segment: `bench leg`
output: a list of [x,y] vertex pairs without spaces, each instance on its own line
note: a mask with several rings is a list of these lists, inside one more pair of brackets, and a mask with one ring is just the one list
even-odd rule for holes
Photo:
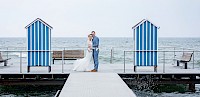
[[7,66],[7,61],[8,60],[4,61],[4,66]]
[[157,72],[157,66],[154,66],[154,72]]
[[136,66],[134,66],[134,72],[136,72]]
[[185,64],[185,69],[187,69],[187,61]]
[[178,59],[177,61],[177,66],[179,66],[179,62],[180,63]]
[[27,71],[29,74],[30,70],[30,66],[27,67]]
[[48,68],[49,74],[51,71],[51,66],[49,66]]
[[54,58],[53,60],[53,65],[54,63]]

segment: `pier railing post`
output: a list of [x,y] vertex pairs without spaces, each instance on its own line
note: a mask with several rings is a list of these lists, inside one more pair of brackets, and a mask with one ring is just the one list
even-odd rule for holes
[[50,49],[49,53],[50,51],[50,63],[49,70],[49,74],[51,71],[51,69],[52,65],[51,67],[52,62],[51,64],[52,60],[52,54],[51,56],[52,52]]
[[135,49],[133,52],[133,60],[134,72],[136,71],[135,60]]
[[20,51],[20,73],[22,73],[22,51]]
[[62,73],[64,73],[64,67],[63,64],[64,66],[63,61],[64,49],[62,52]]
[[165,73],[165,51],[163,51],[163,73]]
[[[65,51],[65,47],[64,47],[64,51]],[[64,60],[64,64],[65,64],[65,60]],[[64,56],[65,54],[63,54]],[[65,52],[64,53],[65,53]]]
[[124,52],[124,74],[125,72],[125,50]]
[[7,60],[8,58],[8,46],[7,48]]
[[113,55],[113,46],[111,49],[111,57],[110,62],[112,65]]
[[194,68],[194,56],[195,58],[194,54],[194,50],[193,53],[193,70]]
[[114,54],[114,47],[112,47],[112,60],[113,62]]
[[173,60],[175,65],[176,60],[175,59],[176,55],[175,54],[175,46],[174,49],[174,59]]

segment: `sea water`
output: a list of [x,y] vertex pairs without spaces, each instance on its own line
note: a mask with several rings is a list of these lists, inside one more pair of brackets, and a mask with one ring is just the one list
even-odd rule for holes
[[[112,61],[112,64],[123,64],[124,62],[124,51],[129,51],[134,50],[134,42],[133,38],[125,37],[119,37],[115,38],[111,37],[99,37],[100,39],[100,44],[99,49],[100,47],[99,60],[100,64],[110,64]],[[159,50],[199,50],[200,46],[200,38],[159,38],[158,40],[158,44]],[[86,50],[87,44],[86,45],[87,38],[82,38],[62,37],[58,37],[56,38],[52,38],[52,42],[51,44],[52,50],[82,49]],[[14,96],[22,97],[27,95],[32,96],[50,96],[54,95],[58,88],[53,89],[55,88],[49,87],[51,91],[45,88],[44,88],[43,92],[39,92],[33,89],[31,93],[27,94],[27,90],[17,90],[18,88],[22,86],[10,88],[11,89],[15,88],[16,93],[12,92],[9,93],[9,88],[5,88],[7,89],[6,95],[4,90],[2,93],[2,89],[6,89],[4,88],[6,87],[2,86],[0,88],[1,93],[0,96],[7,97],[16,97]],[[27,48],[27,42],[26,38],[0,38],[0,50],[26,50]],[[178,92],[170,93],[157,93],[149,92],[137,91],[133,91],[140,97],[192,97],[199,97],[200,95],[200,86],[196,85],[196,90],[198,90],[194,93],[186,92],[188,93],[176,93]],[[165,54],[166,61],[165,62],[170,64],[174,64],[173,58],[177,58],[181,57],[182,53],[183,52],[176,52],[174,55],[174,52],[170,52],[167,54]],[[195,53],[195,58],[194,62],[195,66],[195,69],[199,69],[200,65],[200,53]],[[129,64],[129,63],[133,63],[133,53],[127,53],[126,56],[126,63]],[[9,56],[15,56],[16,60],[12,58],[12,60],[18,61],[18,57],[20,56],[20,52],[9,52]],[[159,51],[159,59],[157,63],[162,64],[163,53]],[[23,53],[22,55],[23,59],[27,57],[26,53]],[[192,65],[188,65],[190,69]],[[4,57],[6,57],[6,54],[3,54]],[[17,91],[20,91],[20,96]],[[111,48],[112,50],[112,57],[111,54]],[[35,86],[32,86],[32,88],[35,88]],[[189,64],[194,64],[190,62]]]

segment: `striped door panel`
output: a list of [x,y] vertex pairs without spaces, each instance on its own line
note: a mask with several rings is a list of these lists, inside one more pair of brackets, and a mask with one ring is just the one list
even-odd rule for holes
[[37,21],[31,25],[27,28],[28,37],[27,42],[28,40],[28,66],[49,66],[50,62],[51,55],[49,50],[52,50],[50,49],[51,41],[50,43],[51,39],[50,41],[51,33],[51,29],[47,26],[41,22],[39,21]]
[[153,25],[153,24],[148,21],[146,21],[144,22],[135,28],[134,27],[135,47],[136,52],[134,53],[135,61],[135,65],[138,66],[157,66],[157,44],[158,40],[157,35],[157,27]]

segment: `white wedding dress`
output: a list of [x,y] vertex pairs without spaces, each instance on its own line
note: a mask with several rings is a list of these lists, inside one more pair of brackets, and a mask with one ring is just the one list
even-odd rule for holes
[[89,71],[94,67],[92,67],[94,63],[93,57],[92,54],[92,48],[91,50],[92,46],[92,41],[87,40],[89,41],[87,41],[88,46],[87,53],[86,51],[86,56],[82,59],[77,60],[73,63],[74,67],[73,70],[76,71]]

